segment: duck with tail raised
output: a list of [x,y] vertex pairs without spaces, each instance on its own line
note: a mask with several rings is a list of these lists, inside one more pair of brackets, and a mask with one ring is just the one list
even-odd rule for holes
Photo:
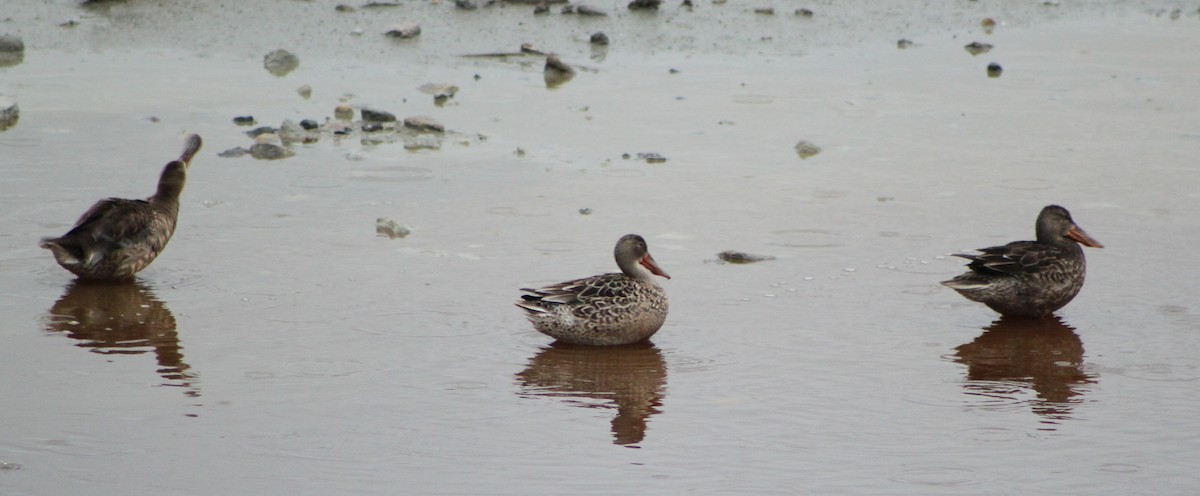
[[110,198],[98,201],[80,217],[71,230],[59,238],[43,238],[38,245],[51,251],[59,265],[83,279],[116,281],[129,279],[152,262],[167,245],[175,229],[179,207],[179,198],[186,181],[186,170],[203,143],[201,138],[194,134],[187,138],[184,150],[179,158],[166,164],[160,176],[156,193],[145,200]]
[[669,275],[659,267],[648,251],[646,242],[640,235],[628,234],[619,239],[613,252],[621,273],[610,273],[559,283],[536,289],[522,288],[525,293],[517,303],[537,330],[562,342],[585,345],[620,345],[644,341],[657,332],[664,323],[668,309],[666,294],[654,279],[655,275],[670,279]]
[[1069,303],[1078,293],[1083,285],[1086,269],[1085,257],[1081,245],[1097,248],[1104,248],[1075,223],[1067,209],[1056,205],[1044,207],[1036,220],[1036,241],[1018,241],[999,246],[980,249],[981,254],[955,254],[969,260],[968,272],[941,283],[971,300],[980,302],[1007,317],[1045,317]]

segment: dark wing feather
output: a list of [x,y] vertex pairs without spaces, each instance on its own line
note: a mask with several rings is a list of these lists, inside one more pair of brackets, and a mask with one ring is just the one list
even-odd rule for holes
[[568,304],[584,299],[599,298],[608,298],[620,296],[618,284],[613,284],[614,280],[620,280],[624,274],[612,273],[585,278],[567,281],[536,289],[526,288],[520,289],[533,294],[521,295],[523,300]]
[[82,215],[73,229],[62,238],[82,238],[81,241],[86,244],[96,243],[109,245],[120,246],[141,242],[152,233],[151,227],[156,216],[155,210],[147,201],[115,198],[109,198],[98,202]]
[[997,246],[980,249],[981,253],[977,255],[967,254],[955,254],[972,261],[967,265],[970,270],[983,274],[998,275],[1018,275],[1035,273],[1045,267],[1047,259],[1044,255],[1045,246],[1031,241],[1018,241],[1001,246]]

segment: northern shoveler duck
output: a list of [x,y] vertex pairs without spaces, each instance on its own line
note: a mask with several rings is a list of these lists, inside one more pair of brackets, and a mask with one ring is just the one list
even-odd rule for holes
[[1041,210],[1036,223],[1036,241],[1017,241],[1005,245],[980,249],[981,254],[955,254],[971,261],[968,265],[969,271],[942,284],[955,290],[970,300],[981,302],[1005,316],[1018,317],[1044,317],[1064,306],[1075,297],[1083,285],[1085,274],[1085,256],[1079,244],[1100,249],[1104,247],[1075,224],[1069,212],[1063,207],[1051,205]]
[[82,215],[70,231],[58,238],[43,238],[38,245],[51,251],[59,265],[83,279],[104,280],[126,280],[150,264],[168,243],[175,229],[179,206],[179,196],[185,186],[187,166],[203,144],[201,138],[193,134],[188,137],[184,150],[179,159],[167,163],[161,174],[156,193],[146,200],[111,198],[100,200]]
[[664,291],[653,279],[654,275],[670,278],[657,264],[648,251],[646,242],[640,235],[628,234],[619,239],[613,253],[621,273],[610,273],[560,283],[536,289],[522,288],[526,293],[516,303],[526,314],[537,330],[563,342],[587,345],[619,345],[644,341],[657,332],[664,322],[668,311],[667,299]]

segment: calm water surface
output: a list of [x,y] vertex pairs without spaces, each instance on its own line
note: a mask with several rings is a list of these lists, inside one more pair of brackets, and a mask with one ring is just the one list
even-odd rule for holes
[[[266,73],[258,48],[143,46],[85,50],[29,48],[23,64],[0,69],[0,92],[19,99],[20,124],[0,133],[0,310],[5,421],[0,429],[0,492],[7,494],[613,494],[1191,494],[1200,488],[1200,311],[1193,248],[1199,232],[1200,33],[1194,11],[1175,21],[1148,8],[1125,16],[1079,14],[997,29],[992,53],[972,58],[961,45],[983,35],[976,26],[913,33],[915,48],[846,39],[798,54],[777,47],[734,55],[697,42],[657,53],[612,47],[600,57],[578,40],[561,50],[587,70],[560,88],[547,90],[536,59],[371,60],[318,50],[284,79]],[[612,270],[611,245],[627,231],[643,234],[669,279],[671,317],[652,343],[601,349],[555,345],[531,328],[512,304],[517,288]],[[1060,203],[1107,248],[1087,251],[1090,277],[1080,296],[1053,321],[1007,321],[936,283],[963,270],[953,252],[1032,237],[1035,214],[1048,203]],[[80,284],[35,245],[38,237],[62,233],[89,204],[105,196],[144,197],[190,131],[207,141],[189,172],[178,231],[166,252],[131,285]],[[327,116],[342,102],[437,118],[453,131],[438,150],[407,151],[401,146],[327,137],[277,162],[219,158],[217,152],[251,143],[229,119],[251,113],[263,124]],[[460,94],[440,108],[416,87],[443,80],[461,86]],[[783,31],[792,14],[760,17],[730,9],[731,20]],[[375,218],[393,218],[414,230],[406,239],[375,237]],[[748,266],[717,263],[724,249],[775,257]],[[792,147],[803,138],[824,150],[802,162]],[[662,165],[621,157],[648,151],[668,157]],[[988,80],[983,67],[994,59],[1006,67],[1002,78]],[[591,32],[571,23],[557,32],[568,40]],[[313,86],[311,100],[295,95],[300,84]],[[111,22],[94,12],[82,24]]]

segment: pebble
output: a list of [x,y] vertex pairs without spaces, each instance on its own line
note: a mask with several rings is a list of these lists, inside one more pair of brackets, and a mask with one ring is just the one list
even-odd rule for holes
[[776,10],[772,7],[761,7],[759,8],[754,8],[753,11],[754,13],[764,15],[774,15]]
[[312,94],[312,89],[310,85],[305,84],[297,88],[297,94],[306,100],[311,98]]
[[450,98],[454,97],[459,89],[457,86],[445,83],[426,83],[417,88],[418,90],[427,94],[433,95],[435,103],[440,105]]
[[591,215],[594,211],[590,208],[584,207],[586,208],[581,208],[578,210],[579,214],[584,215]]
[[800,140],[795,146],[795,150],[800,158],[803,160],[819,154],[821,151],[820,147],[808,141]]
[[268,143],[256,143],[250,147],[249,152],[253,158],[263,160],[275,160],[287,158],[293,156],[294,152],[279,145]]
[[253,116],[237,116],[232,119],[233,123],[239,126],[252,126],[257,123]]
[[609,14],[602,9],[591,5],[585,4],[581,4],[576,7],[575,12],[582,16],[606,16]]
[[988,64],[987,69],[987,74],[989,78],[996,78],[1000,77],[1003,71],[1002,67],[997,63],[993,62]]
[[309,131],[317,129],[320,125],[315,120],[309,119],[304,119],[299,123],[302,128]]
[[590,37],[590,43],[597,45],[609,45],[609,38],[605,33],[601,32],[595,32]]
[[421,35],[421,29],[419,25],[415,23],[403,23],[395,26],[386,32],[385,35],[396,38],[405,39],[411,39]]
[[425,134],[414,136],[404,136],[403,143],[405,149],[410,151],[423,150],[437,150],[441,148],[442,143],[440,139],[434,136]]
[[335,11],[347,13],[348,12],[353,12],[355,11],[354,7],[344,4],[340,4],[335,7]]
[[246,135],[252,138],[257,138],[262,135],[269,134],[274,134],[276,131],[276,129],[269,126],[263,126],[245,132]]
[[901,49],[905,49],[913,46],[914,43],[908,39],[901,39],[897,41],[897,48]]
[[649,152],[651,153],[638,153],[637,158],[645,161],[649,164],[657,164],[664,163],[668,160],[666,157],[658,153]]
[[413,116],[411,117],[405,118],[403,123],[406,128],[412,129],[423,132],[426,131],[442,133],[446,130],[441,123],[428,116]]
[[224,158],[235,158],[243,156],[251,152],[247,149],[242,147],[237,147],[218,153],[218,156]]
[[8,97],[0,96],[0,132],[16,125],[19,119],[19,108],[15,100]]
[[995,19],[990,18],[984,18],[981,22],[981,26],[985,34],[992,34],[996,25]]
[[385,111],[368,108],[363,108],[360,110],[363,122],[395,122],[397,119],[395,115]]
[[4,67],[13,66],[19,64],[23,61],[25,48],[22,38],[10,35],[0,35],[0,67]]
[[565,63],[556,55],[549,55],[546,60],[543,73],[546,85],[551,88],[556,87],[565,83],[572,79],[575,75],[575,70]]
[[337,106],[334,110],[334,117],[339,120],[348,121],[353,120],[354,116],[354,108],[346,104],[342,104]]
[[657,10],[661,4],[663,0],[634,0],[627,5],[630,10],[641,10],[645,9],[652,10]]
[[455,0],[454,3],[457,8],[464,10],[476,10],[479,6],[472,0]]
[[286,50],[279,49],[271,52],[264,56],[264,68],[273,75],[279,77],[284,77],[299,66],[299,60],[297,56]]
[[807,8],[800,8],[795,11],[795,15],[806,18],[811,18],[814,16],[814,12]]
[[376,230],[377,236],[386,237],[390,239],[403,238],[411,234],[411,229],[398,223],[394,220],[386,218],[377,218],[376,225]]

